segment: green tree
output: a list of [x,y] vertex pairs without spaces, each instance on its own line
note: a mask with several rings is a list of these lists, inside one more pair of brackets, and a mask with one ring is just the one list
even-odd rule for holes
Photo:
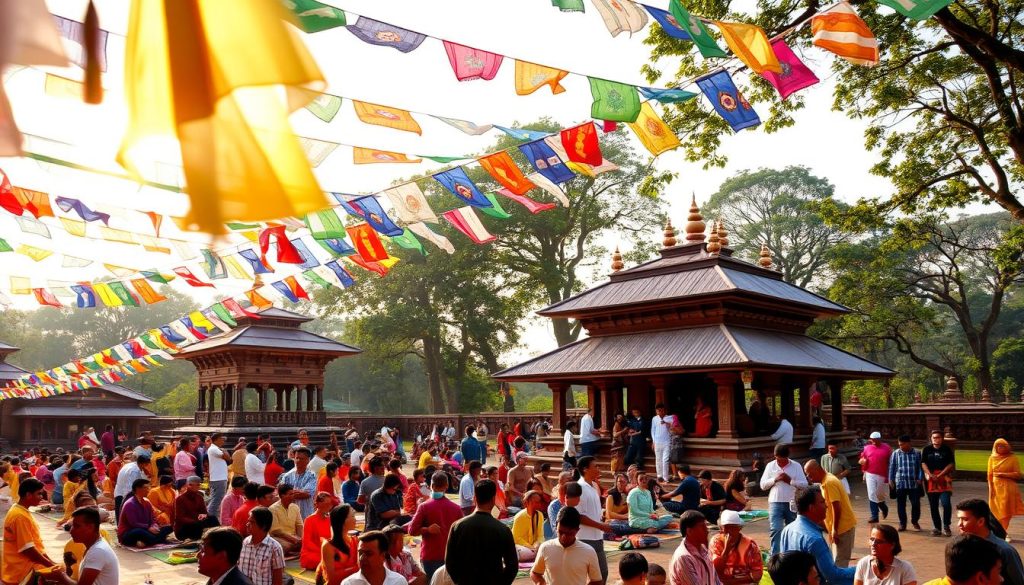
[[196,380],[179,384],[166,393],[152,404],[151,407],[156,413],[165,416],[190,416],[195,413],[197,407],[198,393]]

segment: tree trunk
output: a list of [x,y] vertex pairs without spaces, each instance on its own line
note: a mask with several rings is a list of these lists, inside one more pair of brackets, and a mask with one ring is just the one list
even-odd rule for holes
[[552,321],[552,326],[556,341],[560,347],[576,341],[579,337],[582,328],[578,322],[571,322],[567,319],[555,318]]
[[428,395],[428,408],[433,415],[445,412],[441,381],[444,375],[441,361],[438,341],[429,335],[422,338],[424,355],[424,365],[427,377]]

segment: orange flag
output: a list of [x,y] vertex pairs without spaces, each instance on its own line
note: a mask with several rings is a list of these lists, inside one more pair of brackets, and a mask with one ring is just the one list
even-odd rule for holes
[[365,222],[345,228],[349,237],[362,259],[371,262],[378,262],[389,258],[388,253],[374,230]]
[[578,126],[561,131],[560,135],[562,144],[570,161],[595,166],[602,164],[603,158],[599,145],[596,128],[592,121]]
[[405,154],[382,150],[360,147],[353,147],[353,164],[395,163],[419,163],[423,159],[415,158],[409,158]]
[[48,193],[17,187],[13,187],[13,192],[16,198],[22,206],[30,212],[35,218],[46,217],[55,217],[50,202]]
[[481,166],[499,183],[516,195],[522,195],[536,187],[534,183],[525,177],[507,152],[503,151],[478,159]]
[[265,309],[273,306],[272,302],[261,295],[254,289],[246,291],[245,295],[252,305],[261,311]]
[[145,278],[138,279],[131,279],[130,282],[142,299],[148,304],[152,304],[164,301],[166,297],[156,292]]
[[569,72],[524,61],[516,60],[515,75],[516,94],[521,95],[528,95],[546,85],[550,87],[553,94],[564,93],[565,89],[560,83],[561,79],[567,76]]
[[873,66],[879,62],[878,42],[873,33],[852,7],[843,0],[827,11],[812,17],[811,24],[814,44],[858,65]]
[[367,124],[383,126],[395,129],[422,134],[420,126],[408,111],[396,108],[352,100],[358,117],[363,122]]

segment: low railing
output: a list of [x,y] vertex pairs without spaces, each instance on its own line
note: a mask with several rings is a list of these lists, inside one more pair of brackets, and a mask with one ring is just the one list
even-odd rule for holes
[[894,441],[900,435],[909,434],[917,445],[925,445],[932,430],[940,430],[948,437],[955,438],[959,448],[990,450],[995,439],[1004,438],[1014,445],[1024,445],[1024,406],[1019,403],[992,404],[963,402],[947,404],[935,403],[916,405],[899,409],[868,409],[849,405],[844,408],[845,428],[858,431],[866,438],[873,431],[879,431],[887,441]]

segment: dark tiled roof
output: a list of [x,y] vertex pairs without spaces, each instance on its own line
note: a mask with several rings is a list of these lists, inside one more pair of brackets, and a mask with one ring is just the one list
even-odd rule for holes
[[257,313],[264,318],[271,318],[291,320],[301,323],[312,321],[313,317],[275,307],[271,307]]
[[145,418],[157,416],[156,413],[140,407],[121,407],[111,408],[94,406],[80,407],[65,405],[56,405],[36,404],[34,400],[33,403],[18,408],[12,412],[12,416],[67,417],[117,418],[121,417],[130,418]]
[[27,372],[27,371],[8,363],[0,361],[0,381],[12,380],[19,378]]
[[259,348],[300,351],[325,352],[339,355],[355,353],[361,353],[361,349],[335,341],[331,339],[299,329],[257,325],[252,325],[238,328],[222,335],[199,342],[184,349],[179,355],[185,356],[218,347]]
[[19,348],[0,341],[0,352],[4,352],[17,351],[19,350]]
[[732,367],[763,366],[870,377],[884,377],[894,374],[891,370],[804,335],[789,334],[735,326],[718,325],[705,327],[645,332],[631,334],[593,337],[578,341],[494,374],[497,379],[554,378],[575,375],[599,376],[603,374],[639,373],[657,371],[705,370],[718,367]]
[[129,388],[116,384],[107,384],[93,389],[97,389],[109,392],[128,398],[142,402],[153,402],[152,398]]

